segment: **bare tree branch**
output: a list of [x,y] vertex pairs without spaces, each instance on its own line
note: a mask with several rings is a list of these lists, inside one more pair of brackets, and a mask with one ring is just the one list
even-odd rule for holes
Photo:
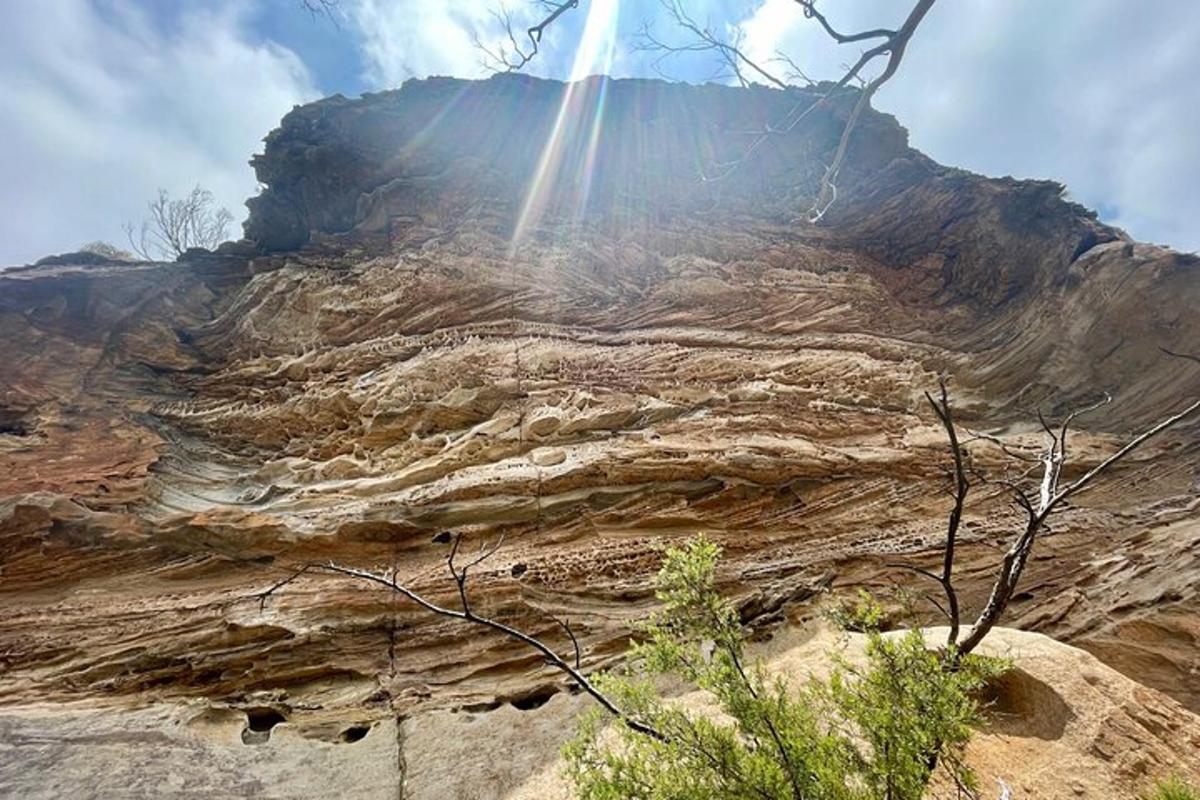
[[[1179,412],[1162,420],[1130,441],[1074,482],[1062,487],[1061,479],[1068,452],[1068,442],[1072,424],[1080,417],[1109,404],[1112,398],[1107,393],[1098,401],[1068,413],[1056,430],[1038,411],[1038,418],[1048,442],[1040,458],[1032,459],[1026,454],[1008,450],[998,438],[987,434],[974,434],[974,438],[999,443],[1004,451],[1031,465],[1015,480],[987,478],[970,464],[969,455],[958,436],[944,380],[939,380],[939,398],[926,393],[926,397],[945,429],[954,464],[955,502],[948,521],[941,573],[910,564],[894,563],[886,566],[910,571],[940,584],[947,595],[948,609],[929,598],[948,619],[950,631],[946,641],[954,657],[971,653],[998,622],[1012,597],[1039,533],[1049,533],[1048,518],[1072,496],[1084,490],[1095,480],[1150,439],[1200,412],[1200,399]],[[961,627],[957,596],[952,583],[956,541],[970,484],[966,472],[976,476],[980,483],[993,483],[1007,488],[1026,515],[1024,529],[1005,552],[986,604],[962,640],[957,639]],[[1036,502],[1019,483],[1038,470],[1042,472]]]
[[964,468],[964,451],[959,442],[948,397],[945,378],[939,380],[940,396],[937,401],[926,392],[926,398],[945,428],[949,442],[954,466],[954,503],[948,520],[941,583],[946,594],[950,621],[949,643],[957,639],[959,624],[959,603],[952,581],[952,574],[958,533],[966,500],[970,487]]
[[[889,57],[884,70],[860,90],[858,99],[845,124],[833,159],[826,169],[816,198],[809,211],[809,220],[814,223],[820,220],[836,200],[836,180],[845,157],[851,135],[863,110],[880,87],[894,75],[900,64],[912,35],[936,0],[919,0],[899,30],[888,36],[884,42],[865,52],[857,64],[848,71],[840,83],[844,86],[851,79],[857,77],[863,68],[873,59],[886,53]],[[806,12],[816,13],[811,1],[806,6]]]
[[581,669],[581,648],[579,642],[572,629],[569,622],[555,617],[555,621],[563,628],[573,646],[574,652],[574,666],[576,670]]
[[953,463],[953,491],[954,503],[948,518],[945,542],[943,549],[943,563],[940,575],[913,565],[895,565],[928,577],[941,585],[947,601],[947,608],[944,612],[949,621],[948,646],[957,641],[960,625],[960,612],[958,596],[953,584],[953,571],[958,534],[966,501],[970,488],[964,464],[964,449],[959,441],[948,396],[946,380],[939,378],[940,397],[936,399],[929,393],[925,393],[926,399],[939,419],[947,435]]
[[1178,413],[1165,419],[1133,439],[1122,448],[1080,478],[1057,493],[1047,505],[1042,513],[1043,517],[1048,516],[1053,509],[1073,495],[1085,489],[1094,479],[1142,445],[1146,441],[1164,431],[1182,422],[1200,410],[1200,401],[1196,401]]
[[477,34],[472,34],[473,44],[482,54],[482,64],[484,68],[496,72],[513,72],[521,70],[539,53],[540,44],[545,30],[567,11],[578,7],[580,0],[566,0],[562,2],[549,2],[541,4],[550,11],[548,15],[539,22],[525,30],[530,44],[524,47],[519,43],[513,27],[512,14],[504,7],[492,13],[504,29],[509,45],[501,44],[493,48],[484,45]]
[[875,29],[848,35],[841,34],[832,27],[825,16],[816,10],[816,0],[795,0],[804,8],[804,17],[816,19],[826,32],[832,38],[839,44],[845,44],[877,38],[889,39],[897,35],[897,31],[889,29]]
[[973,430],[968,428],[964,428],[971,438],[962,441],[964,445],[971,443],[976,440],[982,440],[990,442],[1000,448],[1002,452],[1011,457],[1023,461],[1040,463],[1040,458],[1016,450],[1010,445],[998,437],[987,433]]
[[323,572],[351,578],[384,587],[406,598],[424,610],[436,615],[475,624],[502,634],[537,651],[546,663],[564,673],[609,712],[635,732],[663,741],[667,738],[654,728],[624,712],[584,675],[580,666],[581,654],[578,641],[566,623],[558,622],[567,630],[574,647],[574,664],[570,663],[538,638],[488,616],[477,614],[471,607],[467,599],[466,586],[468,571],[496,553],[501,543],[482,547],[478,556],[459,568],[455,563],[463,537],[457,534],[452,537],[452,546],[446,562],[454,578],[463,610],[444,607],[428,599],[404,583],[398,582],[393,572],[380,573],[333,563],[310,563],[302,565],[289,575],[253,597],[259,599],[261,609],[271,596],[303,575],[315,572]]
[[734,31],[731,39],[722,36],[709,25],[702,25],[689,15],[682,0],[660,0],[660,5],[675,25],[687,32],[693,37],[691,41],[681,44],[669,43],[657,37],[650,21],[644,21],[634,47],[639,51],[661,53],[652,65],[658,72],[658,65],[666,58],[683,53],[714,52],[742,86],[749,86],[750,82],[745,75],[744,69],[748,69],[778,88],[788,90],[789,84],[750,59],[741,48],[741,29]]
[[303,575],[308,573],[317,568],[315,564],[306,564],[294,570],[285,578],[279,581],[263,591],[254,595],[259,601],[259,607],[260,611],[264,610],[268,599],[277,591],[292,583]]
[[790,84],[797,83],[807,86],[811,86],[815,85],[815,81],[808,76],[791,57],[781,51],[775,50],[775,57],[769,61],[783,64],[789,69],[785,74],[785,80]]
[[943,617],[950,621],[951,618],[949,613],[945,608],[938,600],[937,598],[930,594],[924,592],[923,597],[927,600],[941,613]]
[[816,11],[813,0],[796,0],[805,10],[805,14],[816,19],[836,41],[852,42],[878,38],[885,39],[862,53],[858,60],[848,68],[841,78],[814,99],[807,99],[792,107],[780,123],[765,125],[754,137],[739,158],[715,165],[713,171],[702,176],[705,181],[720,181],[731,174],[773,136],[790,132],[817,109],[824,107],[833,96],[848,87],[852,81],[862,81],[862,71],[875,59],[887,55],[887,61],[881,73],[863,86],[844,126],[832,160],[825,168],[817,192],[807,214],[809,222],[818,223],[837,199],[837,178],[844,161],[851,136],[863,111],[874,95],[897,71],[912,36],[936,0],[918,0],[898,30],[878,29],[845,36],[833,29],[826,18]]
[[936,582],[941,583],[942,579],[940,575],[929,570],[918,566],[901,562],[886,563],[884,566],[891,569],[902,569],[907,570],[928,578]]
[[957,643],[957,653],[964,654],[971,652],[998,622],[1014,592],[1039,533],[1045,527],[1047,518],[1070,497],[1084,490],[1095,480],[1150,439],[1184,421],[1200,410],[1200,399],[1194,402],[1179,412],[1166,418],[1140,434],[1078,479],[1065,487],[1060,487],[1062,467],[1065,460],[1068,425],[1081,414],[1094,410],[1108,403],[1110,399],[1107,395],[1104,400],[1068,415],[1057,435],[1043,419],[1042,423],[1048,434],[1049,445],[1043,457],[1043,476],[1039,500],[1036,507],[1018,492],[1028,516],[1025,529],[1004,555],[999,573],[984,608],[962,641]]

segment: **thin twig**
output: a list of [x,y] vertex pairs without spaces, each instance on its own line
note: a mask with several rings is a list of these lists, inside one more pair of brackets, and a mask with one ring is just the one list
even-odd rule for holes
[[477,35],[473,34],[473,44],[483,55],[482,62],[484,67],[496,72],[513,72],[521,70],[538,54],[544,31],[567,11],[578,7],[579,0],[565,0],[565,2],[543,4],[551,12],[539,22],[525,30],[530,43],[527,48],[519,44],[513,28],[513,20],[510,12],[505,8],[491,12],[503,28],[511,48],[511,52],[502,44],[493,49],[484,45]]
[[636,50],[661,53],[654,63],[656,68],[664,59],[681,53],[714,52],[730,70],[733,75],[743,87],[751,85],[743,72],[744,66],[778,88],[787,90],[790,85],[747,56],[740,46],[742,35],[740,29],[735,29],[729,39],[714,31],[710,25],[702,25],[689,15],[682,0],[660,0],[660,5],[674,24],[694,37],[692,41],[681,44],[669,43],[657,37],[650,22],[644,20],[634,46]]
[[897,30],[878,28],[847,35],[839,33],[830,24],[825,16],[818,12],[815,6],[817,0],[795,0],[803,7],[805,17],[815,19],[823,27],[827,34],[840,44],[845,44],[877,38],[892,39],[898,34]]

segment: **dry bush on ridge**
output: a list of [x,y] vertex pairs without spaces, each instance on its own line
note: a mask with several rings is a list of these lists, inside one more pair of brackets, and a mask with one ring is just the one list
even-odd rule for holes
[[193,248],[212,250],[227,238],[234,217],[226,208],[218,208],[211,192],[197,185],[183,198],[173,200],[165,189],[160,189],[156,198],[148,204],[149,216],[136,230],[133,223],[127,223],[124,227],[130,246],[138,256],[147,261],[160,261],[173,260]]

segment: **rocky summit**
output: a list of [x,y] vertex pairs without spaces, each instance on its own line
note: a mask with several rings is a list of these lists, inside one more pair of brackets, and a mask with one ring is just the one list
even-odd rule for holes
[[[260,183],[241,241],[165,264],[58,258],[0,274],[0,794],[55,797],[71,775],[119,796],[319,796],[334,781],[363,797],[500,797],[500,778],[444,795],[448,760],[495,748],[522,714],[546,727],[584,702],[529,650],[467,624],[431,616],[392,592],[329,573],[294,574],[310,561],[392,571],[422,592],[455,603],[441,532],[503,546],[471,573],[472,605],[569,650],[555,616],[570,620],[588,670],[620,657],[633,622],[650,611],[662,545],[703,532],[726,548],[719,581],[761,639],[796,636],[825,594],[900,585],[919,596],[930,587],[894,563],[935,564],[948,515],[946,438],[923,396],[944,375],[980,473],[1007,475],[1016,453],[1042,444],[1039,412],[1053,421],[1109,392],[1112,403],[1077,420],[1066,475],[1080,476],[1138,432],[1200,394],[1200,364],[1162,352],[1200,352],[1200,258],[1132,240],[1068,199],[1058,183],[988,178],[938,164],[911,147],[895,118],[869,111],[855,130],[832,208],[815,224],[805,216],[854,98],[828,102],[795,129],[756,136],[819,92],[592,78],[571,85],[506,74],[481,82],[435,78],[351,100],[337,96],[292,110],[252,162]],[[1091,675],[1120,693],[1087,707],[1121,710],[1108,730],[1070,697],[982,740],[1003,742],[991,761],[1084,750],[1107,765],[1103,785],[1120,797],[1163,768],[1200,771],[1200,441],[1195,421],[1154,440],[1054,517],[1003,623],[1089,651],[1017,638],[1042,658],[1087,666],[1013,688],[1008,703],[1038,704]],[[1022,514],[1003,485],[982,483],[970,496],[958,568],[964,605],[979,609]],[[505,762],[525,779],[553,766],[553,746]],[[1067,784],[1025,797],[1078,796]]]

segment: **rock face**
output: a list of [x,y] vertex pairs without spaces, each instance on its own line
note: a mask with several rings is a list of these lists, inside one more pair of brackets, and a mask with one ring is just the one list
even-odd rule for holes
[[[248,731],[246,714],[196,701],[166,701],[149,708],[28,706],[0,710],[0,793],[32,800],[52,800],[75,793],[83,783],[96,798],[187,797],[322,799],[336,793],[366,800],[476,798],[503,800],[571,800],[557,754],[571,733],[572,720],[588,706],[585,698],[561,693],[536,706],[442,709],[419,712],[404,720],[386,719],[336,723],[254,717],[261,731]],[[986,719],[967,751],[986,798],[999,796],[998,779],[1010,787],[1014,797],[1066,800],[1082,797],[1136,797],[1161,775],[1200,776],[1200,718],[1171,699],[1116,672],[1087,653],[1037,634],[997,629],[983,650],[1012,659],[1015,668],[986,692]],[[861,638],[794,630],[757,649],[771,671],[787,674],[798,683],[828,670],[830,653],[852,661],[861,656]],[[684,694],[676,702],[703,710],[702,696]],[[955,796],[950,789],[933,796]]]
[[[572,86],[506,75],[482,83],[434,79],[357,100],[333,98],[293,110],[253,162],[266,190],[249,202],[248,241],[171,265],[46,265],[0,275],[0,625],[0,703],[181,701],[236,714],[278,714],[335,739],[347,728],[455,706],[542,704],[559,685],[525,650],[450,622],[432,620],[390,595],[325,575],[305,575],[261,605],[255,596],[311,559],[395,570],[422,590],[451,599],[437,533],[450,528],[506,545],[470,582],[476,605],[559,642],[551,614],[569,614],[591,667],[621,652],[629,623],[653,604],[649,586],[661,544],[704,531],[727,547],[720,579],[752,623],[799,615],[817,591],[906,580],[886,563],[933,558],[949,505],[941,491],[946,447],[920,395],[946,373],[963,422],[1016,446],[1039,443],[1036,409],[1055,416],[1108,390],[1113,404],[1083,420],[1073,443],[1072,475],[1096,463],[1128,435],[1200,392],[1200,366],[1161,353],[1199,349],[1197,258],[1130,241],[1047,183],[984,178],[938,165],[909,147],[894,119],[872,112],[857,131],[834,208],[819,227],[800,222],[848,106],[835,101],[806,125],[774,138],[721,181],[699,182],[699,172],[744,155],[747,130],[784,117],[804,94],[593,79]],[[1060,636],[1194,709],[1200,708],[1200,522],[1196,514],[1200,452],[1194,423],[1151,445],[1063,513],[1039,548],[1007,623]],[[1016,515],[1001,491],[979,486],[968,512],[960,572],[965,602],[978,609]],[[973,443],[978,467],[1000,474],[1012,463],[994,443]]]

